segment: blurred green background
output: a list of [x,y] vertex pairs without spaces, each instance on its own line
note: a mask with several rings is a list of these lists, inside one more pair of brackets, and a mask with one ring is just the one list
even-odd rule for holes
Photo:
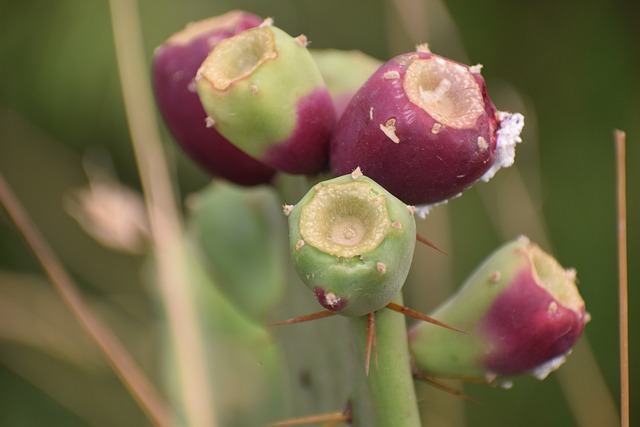
[[[582,390],[583,419],[589,419],[589,411],[606,412],[608,403],[597,390],[591,393],[589,378],[601,376],[617,410],[619,388],[614,127],[627,131],[628,219],[632,408],[640,408],[637,361],[640,356],[637,307],[640,246],[640,201],[638,186],[640,179],[640,3],[632,0],[565,1],[357,0],[246,0],[224,1],[182,0],[144,0],[139,3],[148,62],[156,45],[189,22],[237,8],[275,18],[276,24],[292,34],[306,33],[313,48],[359,49],[382,60],[413,49],[416,43],[428,42],[434,52],[469,64],[482,63],[490,94],[499,109],[521,111],[526,115],[524,142],[517,151],[518,172],[503,171],[487,184],[481,183],[428,218],[420,226],[451,255],[431,271],[415,271],[408,286],[411,306],[425,311],[441,300],[498,244],[523,232],[552,252],[564,266],[577,268],[580,288],[593,319],[585,331],[600,372],[587,372],[570,357],[563,380]],[[108,2],[103,0],[0,1],[0,168],[94,306],[149,371],[156,370],[154,327],[158,320],[141,275],[145,257],[108,250],[87,236],[63,207],[71,192],[88,181],[82,162],[88,158],[108,168],[127,186],[140,188],[119,85]],[[59,301],[4,212],[0,212],[0,426],[83,426],[146,425],[147,421]],[[447,395],[442,405],[433,407],[424,425],[439,425],[439,415],[450,406],[468,426],[555,426],[590,425],[577,419],[562,392],[565,387],[555,374],[544,382],[518,378],[511,391],[471,385],[466,391],[482,404],[460,404]],[[179,194],[185,196],[207,185],[209,179],[176,149],[164,133]],[[426,408],[433,392],[418,396]],[[638,414],[633,412],[631,426],[640,422]]]

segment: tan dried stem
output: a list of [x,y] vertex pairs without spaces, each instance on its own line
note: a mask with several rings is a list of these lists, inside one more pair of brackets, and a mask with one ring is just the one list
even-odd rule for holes
[[75,283],[67,272],[37,228],[32,222],[21,203],[13,193],[2,174],[0,174],[0,202],[5,208],[9,216],[33,252],[61,298],[86,332],[102,353],[111,367],[152,422],[159,427],[171,427],[172,416],[167,405],[124,346],[101,319],[95,315],[91,308],[85,303]]
[[177,366],[179,385],[188,425],[215,427],[216,421],[213,394],[208,380],[209,376],[195,305],[189,287],[182,282],[189,277],[183,246],[182,226],[168,169],[155,116],[142,37],[137,2],[129,0],[110,0],[110,5],[115,48],[122,90],[132,143],[144,192],[150,223],[154,253],[157,263],[159,289],[166,313]]
[[628,287],[627,244],[626,205],[626,156],[625,152],[626,134],[620,130],[615,130],[614,135],[616,147],[616,163],[617,177],[616,181],[618,232],[617,230],[618,244],[619,291],[619,335],[620,345],[621,421],[621,427],[629,427],[629,355],[628,332]]

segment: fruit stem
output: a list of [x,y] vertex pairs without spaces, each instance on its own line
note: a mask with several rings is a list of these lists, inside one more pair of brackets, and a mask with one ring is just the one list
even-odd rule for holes
[[[364,367],[354,390],[353,401],[353,413],[352,426],[357,427],[369,426],[382,427],[421,427],[411,368],[410,359],[406,338],[406,326],[404,316],[391,310],[383,309],[375,313],[375,327],[378,364],[373,364],[368,375],[364,375]],[[365,363],[368,322],[368,315],[349,319],[355,339],[357,363],[361,365]],[[400,294],[393,302],[403,305]]]

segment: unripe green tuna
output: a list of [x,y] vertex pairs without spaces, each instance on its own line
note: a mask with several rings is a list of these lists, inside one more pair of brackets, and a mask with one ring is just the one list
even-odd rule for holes
[[541,379],[562,363],[580,336],[588,319],[583,301],[576,287],[575,271],[563,269],[555,259],[525,238],[522,237],[496,250],[468,279],[459,292],[432,314],[436,318],[465,330],[469,335],[456,334],[422,321],[409,331],[410,348],[417,369],[431,376],[444,377],[475,377],[491,380],[497,376],[531,373]]
[[366,81],[383,63],[383,62],[364,53],[358,50],[320,49],[310,49],[311,54],[319,69],[324,79],[332,97],[337,116],[340,117],[343,112],[354,95]]
[[321,172],[328,168],[328,144],[335,122],[335,112],[330,95],[321,75],[306,46],[306,36],[294,38],[267,21],[258,28],[250,29],[220,42],[211,52],[198,71],[196,78],[197,90],[203,106],[209,117],[209,124],[244,152],[270,166],[282,171],[295,174],[309,174]]
[[411,264],[416,238],[416,230],[412,207],[406,205],[372,180],[362,175],[358,168],[354,173],[323,182],[313,187],[296,206],[285,206],[285,213],[289,215],[290,248],[295,268],[302,281],[313,291],[318,301],[325,309],[347,316],[360,316],[383,308],[395,297],[403,285]]

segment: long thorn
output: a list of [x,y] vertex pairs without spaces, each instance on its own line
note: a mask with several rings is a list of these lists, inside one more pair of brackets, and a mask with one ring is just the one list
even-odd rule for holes
[[438,247],[432,242],[425,237],[417,233],[416,235],[416,239],[417,241],[426,245],[430,247],[443,254],[448,255],[448,253]]
[[616,130],[614,135],[616,144],[617,188],[618,232],[618,257],[619,279],[619,336],[620,342],[621,418],[621,427],[629,427],[629,363],[628,356],[629,352],[628,343],[628,300],[627,253],[626,208],[626,189],[625,144],[626,136],[623,131]]
[[346,423],[352,420],[349,417],[345,415],[339,419],[334,420],[322,425],[322,426],[319,427],[334,427],[342,423]]
[[327,310],[318,312],[296,317],[268,324],[268,327],[284,325],[299,323],[320,319],[332,316],[337,313]]
[[283,427],[323,422],[327,421],[330,423],[336,423],[334,424],[329,424],[330,426],[340,424],[338,423],[349,421],[350,415],[346,414],[343,412],[335,412],[331,413],[307,416],[269,423],[266,427]]
[[373,341],[372,348],[375,366],[377,370],[379,367],[378,353],[377,344],[377,335],[375,332],[375,326],[374,324],[374,328]]
[[152,384],[123,345],[107,326],[91,309],[82,298],[77,286],[65,269],[39,231],[28,216],[24,208],[12,191],[0,173],[0,204],[4,205],[9,216],[35,255],[43,269],[51,281],[55,289],[69,309],[99,349],[111,367],[155,426],[171,426],[170,412],[166,404]]
[[448,329],[468,335],[470,335],[467,332],[446,324],[430,317],[426,315],[411,309],[391,302],[386,307],[394,311],[401,313],[410,317],[440,326],[444,327]]
[[365,353],[365,372],[368,377],[370,365],[370,361],[372,349],[375,341],[375,314],[376,313],[372,312],[367,315],[367,331]]
[[462,391],[455,388],[447,385],[441,382],[430,376],[423,373],[424,372],[414,371],[414,378],[422,381],[440,390],[458,397],[464,400],[470,401],[478,403],[476,400],[467,395]]

